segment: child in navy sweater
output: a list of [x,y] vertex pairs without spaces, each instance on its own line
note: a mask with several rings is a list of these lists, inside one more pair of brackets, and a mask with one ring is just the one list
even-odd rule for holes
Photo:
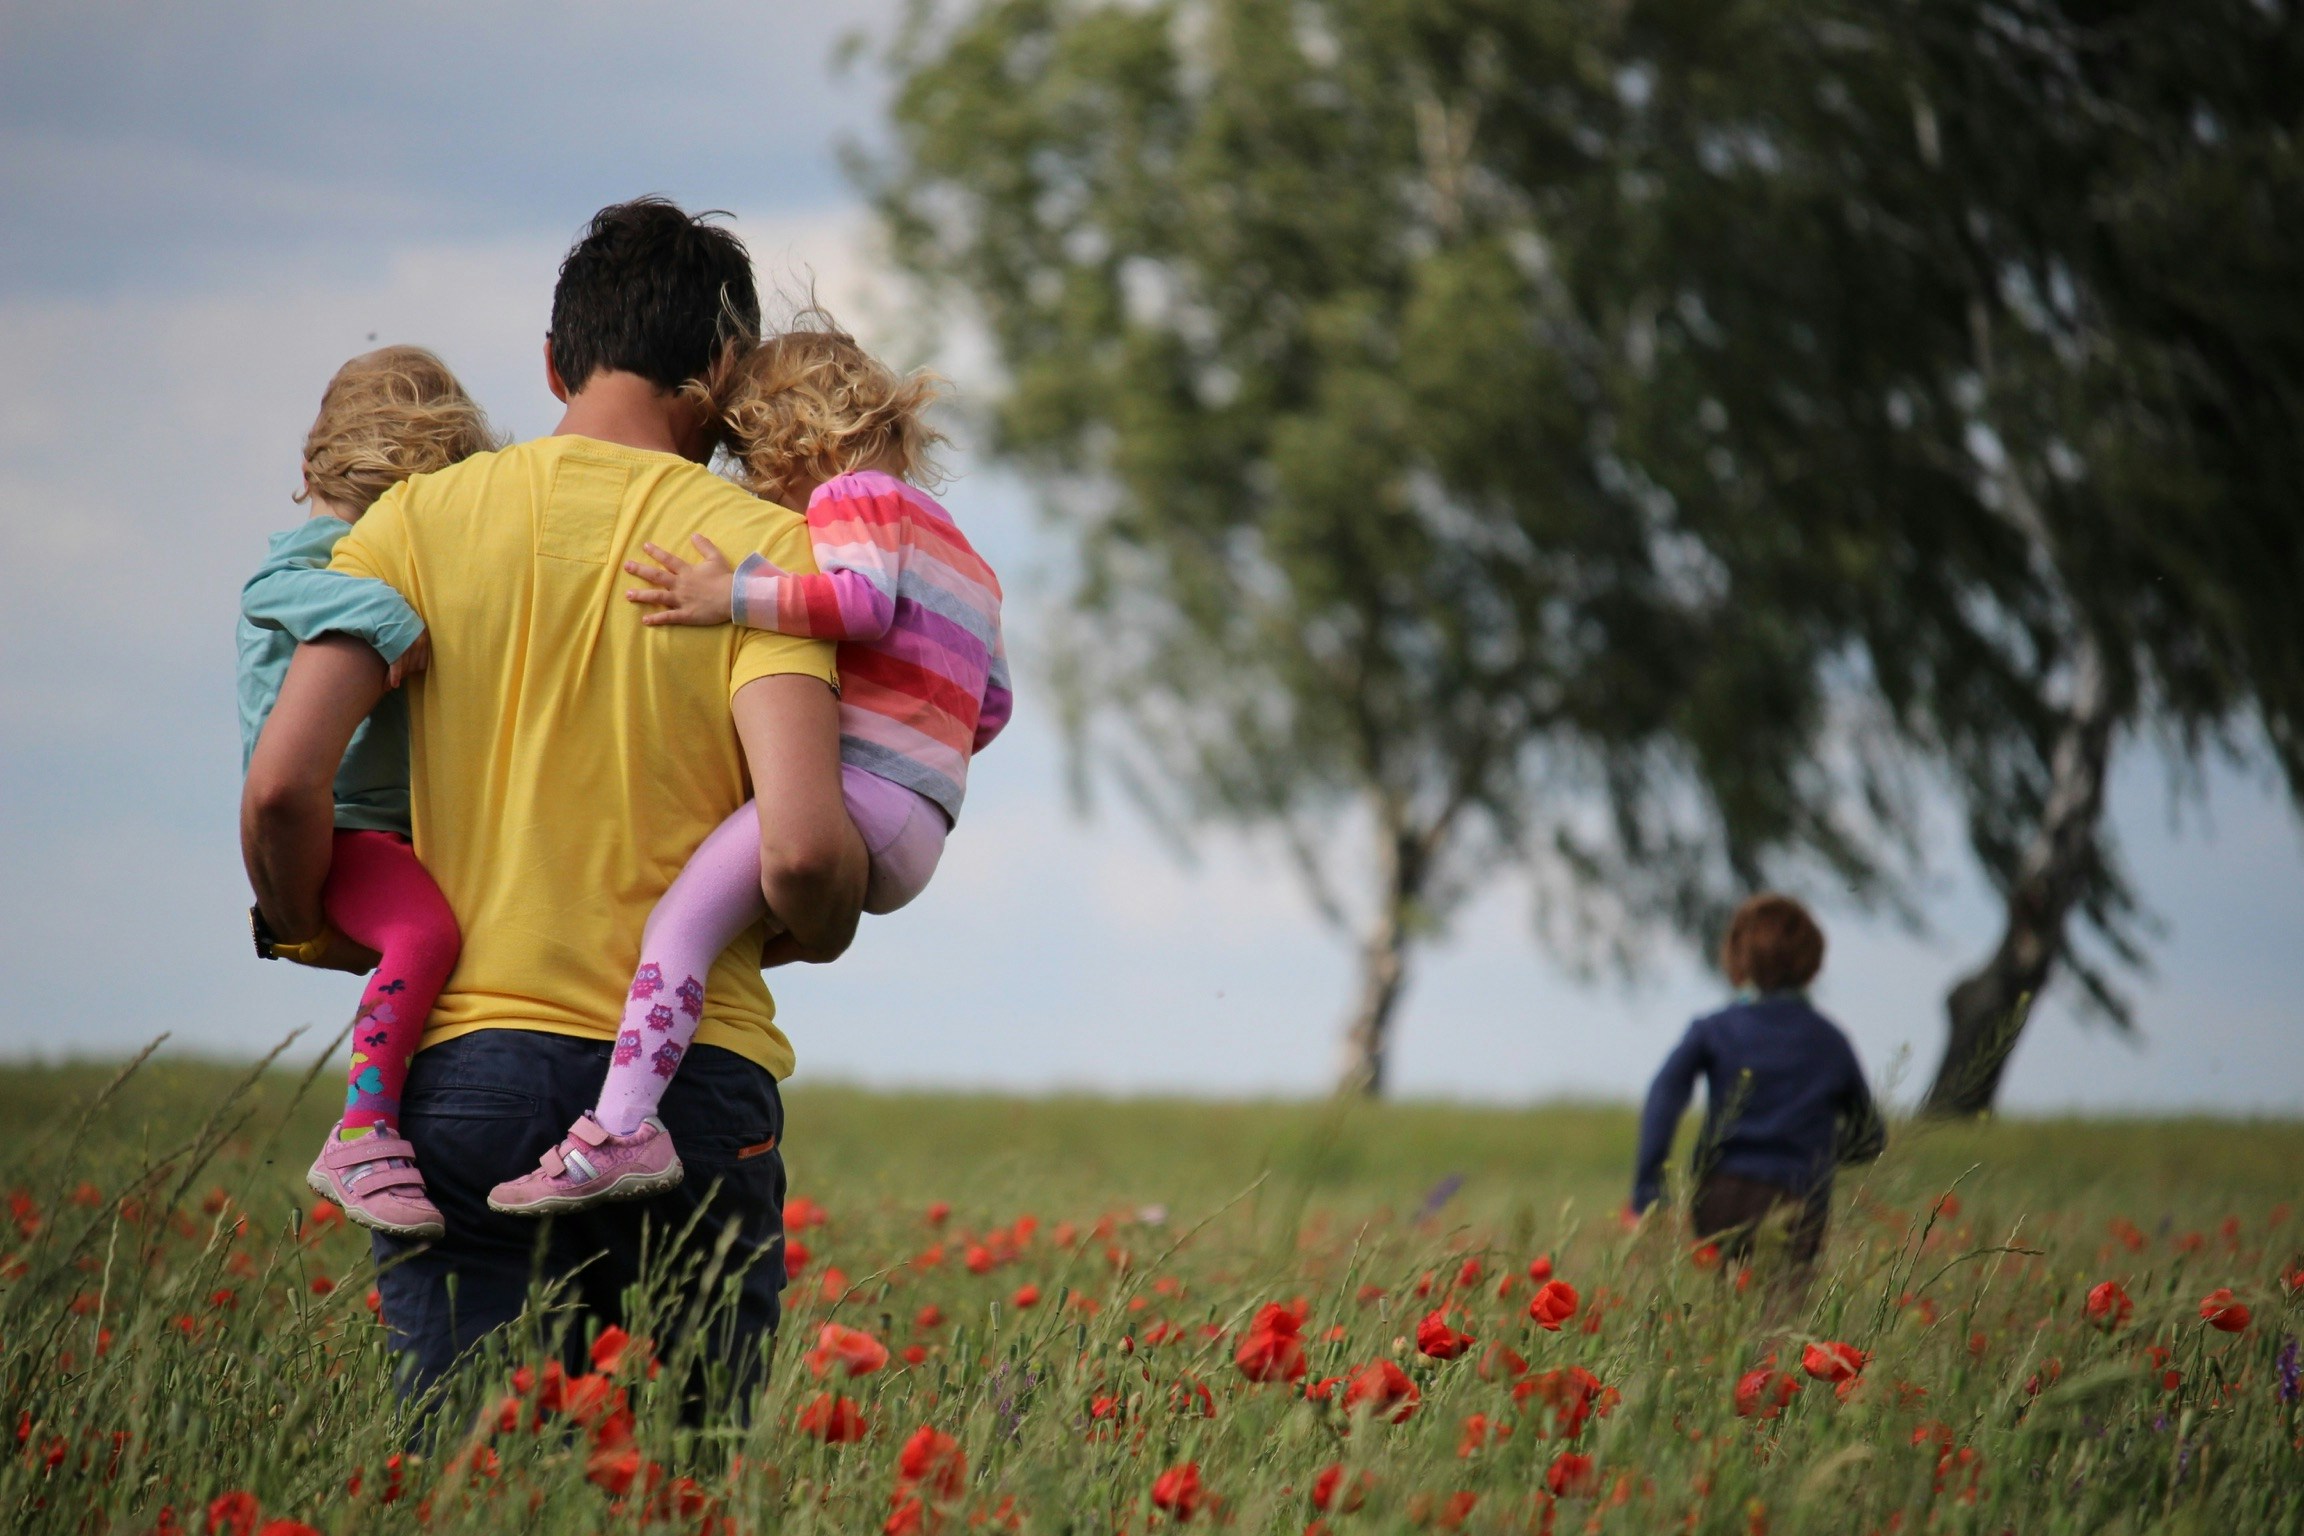
[[1660,1069],[1646,1097],[1630,1208],[1643,1212],[1659,1198],[1669,1145],[1699,1073],[1706,1079],[1707,1113],[1695,1154],[1692,1224],[1698,1237],[1718,1242],[1731,1257],[1749,1252],[1757,1228],[1775,1210],[1788,1213],[1787,1256],[1798,1269],[1811,1265],[1822,1245],[1836,1165],[1875,1158],[1884,1146],[1884,1130],[1858,1060],[1844,1033],[1809,1004],[1804,989],[1821,967],[1826,941],[1804,906],[1782,895],[1764,894],[1749,899],[1734,915],[1722,946],[1723,969],[1741,995],[1731,1007],[1696,1020]]

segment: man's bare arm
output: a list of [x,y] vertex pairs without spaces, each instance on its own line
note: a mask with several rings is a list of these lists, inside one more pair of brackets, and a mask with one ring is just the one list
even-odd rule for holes
[[868,856],[848,815],[841,791],[837,698],[829,686],[814,677],[792,674],[759,678],[741,688],[732,699],[732,715],[745,753],[759,809],[762,891],[772,912],[789,932],[798,958],[819,962],[837,958],[852,940],[865,891]]
[[[266,923],[281,941],[295,944],[318,934],[325,923],[320,896],[330,867],[334,820],[334,778],[351,736],[385,693],[386,666],[366,642],[345,635],[325,635],[298,648],[252,756],[244,786],[241,820],[244,863]],[[367,954],[342,956],[347,965]]]

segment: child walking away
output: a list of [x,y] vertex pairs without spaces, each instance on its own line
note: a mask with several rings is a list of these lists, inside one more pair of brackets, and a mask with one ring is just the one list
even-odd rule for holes
[[334,545],[386,490],[407,479],[498,447],[483,414],[437,357],[417,347],[389,347],[351,360],[330,381],[304,447],[304,490],[314,516],[271,539],[269,558],[244,587],[238,638],[238,688],[245,771],[299,644],[334,632],[371,644],[387,664],[390,691],[353,735],[335,778],[335,835],[323,901],[328,927],[300,945],[278,944],[252,908],[258,954],[316,964],[342,935],[380,956],[355,1014],[345,1107],[306,1180],[361,1225],[405,1237],[438,1238],[445,1229],[397,1125],[401,1087],[436,997],[457,960],[461,936],[446,901],[411,849],[408,713],[400,685],[430,663],[429,638],[420,619],[387,584],[327,570]]
[[1695,1021],[1652,1082],[1643,1115],[1631,1205],[1636,1214],[1656,1203],[1672,1138],[1699,1074],[1706,1080],[1707,1115],[1694,1159],[1695,1191],[1691,1214],[1695,1233],[1737,1257],[1749,1252],[1761,1221],[1780,1209],[1789,1217],[1788,1256],[1796,1272],[1805,1272],[1822,1248],[1836,1164],[1877,1158],[1884,1145],[1884,1130],[1854,1051],[1840,1030],[1809,1004],[1804,989],[1822,967],[1825,936],[1803,905],[1779,894],[1752,897],[1734,914],[1722,947],[1723,969],[1741,997],[1727,1009]]
[[[737,625],[838,642],[843,794],[868,854],[867,913],[886,914],[907,904],[927,885],[963,803],[969,761],[1007,724],[1013,702],[1000,628],[1001,586],[947,513],[917,485],[934,474],[928,452],[941,438],[924,419],[937,387],[928,375],[900,376],[874,360],[818,310],[811,326],[767,339],[706,386],[754,492],[805,511],[819,575],[781,571],[755,553],[735,567],[699,535],[694,561],[646,544],[658,566],[626,565],[647,586],[628,592],[649,625]],[[708,836],[653,911],[599,1101],[533,1173],[495,1187],[489,1204],[502,1212],[548,1213],[649,1194],[678,1183],[683,1170],[655,1111],[701,1021],[711,963],[764,913],[756,806],[748,803]],[[762,963],[798,958],[787,937],[773,936]]]

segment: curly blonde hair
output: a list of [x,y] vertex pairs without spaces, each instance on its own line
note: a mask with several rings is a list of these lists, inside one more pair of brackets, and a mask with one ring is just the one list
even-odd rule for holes
[[393,484],[502,446],[487,419],[444,363],[432,351],[412,346],[389,346],[351,359],[332,376],[303,448],[306,482],[296,501],[319,500],[362,513]]
[[948,439],[926,421],[926,411],[943,394],[943,381],[925,369],[902,375],[872,357],[820,307],[811,305],[796,317],[793,328],[768,337],[749,349],[731,352],[715,372],[687,388],[717,413],[745,482],[756,494],[775,495],[861,469],[876,469],[916,485],[931,486],[942,476],[931,450]]

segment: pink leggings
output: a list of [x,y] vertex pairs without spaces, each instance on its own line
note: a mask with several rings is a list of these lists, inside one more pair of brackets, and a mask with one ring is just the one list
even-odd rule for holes
[[364,991],[355,1020],[343,1126],[348,1130],[379,1124],[396,1127],[405,1076],[434,1004],[460,953],[460,931],[444,897],[403,836],[384,832],[338,830],[334,836],[330,872],[323,889],[323,906],[330,923],[347,937],[379,953],[380,962]]
[[[652,912],[644,930],[641,954],[597,1110],[602,1125],[618,1135],[630,1134],[655,1109],[701,1023],[707,975],[713,962],[746,928],[768,915],[760,881],[760,841],[756,802],[748,802],[706,837]],[[878,915],[893,911],[914,900],[933,875],[950,827],[940,806],[915,792],[858,768],[842,766],[843,796],[871,859],[864,910]]]

